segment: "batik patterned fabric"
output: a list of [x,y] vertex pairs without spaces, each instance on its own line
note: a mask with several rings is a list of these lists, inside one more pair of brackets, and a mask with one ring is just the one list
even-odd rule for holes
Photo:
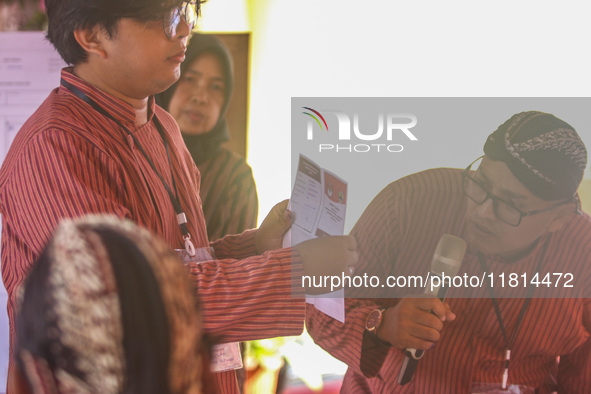
[[[80,392],[113,393],[124,391],[126,369],[123,342],[124,329],[118,288],[113,265],[128,263],[109,255],[103,239],[98,231],[108,230],[128,239],[138,248],[155,277],[166,315],[170,347],[168,367],[168,382],[171,393],[199,392],[201,379],[201,360],[198,352],[202,331],[195,296],[183,266],[174,252],[148,232],[129,221],[123,221],[111,216],[89,216],[78,220],[66,220],[60,224],[48,248],[49,261],[46,295],[50,307],[44,315],[48,319],[46,337],[52,360],[48,363],[27,350],[19,352],[26,372],[35,392]],[[152,305],[145,305],[148,310]]]
[[532,193],[545,200],[558,200],[573,197],[581,181],[587,162],[587,154],[584,144],[572,126],[551,114],[535,111],[529,111],[514,115],[489,136],[484,148],[485,153],[490,159],[504,161],[512,172]]

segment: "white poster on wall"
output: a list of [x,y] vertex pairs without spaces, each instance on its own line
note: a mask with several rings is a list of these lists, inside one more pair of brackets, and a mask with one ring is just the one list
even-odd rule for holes
[[[0,163],[3,161],[16,134],[23,124],[34,112],[54,88],[59,85],[60,69],[66,65],[53,47],[45,38],[44,32],[0,32]],[[7,295],[4,286],[0,286],[0,393],[6,386],[6,374],[8,366],[9,340],[8,318],[6,311]]]

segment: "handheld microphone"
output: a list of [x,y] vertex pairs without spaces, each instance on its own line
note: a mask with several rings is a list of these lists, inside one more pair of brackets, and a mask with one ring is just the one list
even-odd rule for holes
[[[444,234],[440,240],[435,250],[431,266],[431,277],[437,276],[440,280],[438,286],[433,286],[433,280],[425,286],[424,294],[433,296],[439,298],[443,303],[449,290],[449,286],[445,286],[444,277],[452,277],[456,275],[461,265],[466,249],[466,242],[462,239],[449,234]],[[407,383],[411,380],[419,360],[424,355],[424,350],[420,350],[409,348],[405,350],[405,358],[398,377],[398,384],[403,385]]]

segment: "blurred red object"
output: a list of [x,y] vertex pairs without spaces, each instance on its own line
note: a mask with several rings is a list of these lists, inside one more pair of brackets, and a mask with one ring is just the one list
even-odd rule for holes
[[288,387],[280,394],[337,394],[340,392],[342,384],[342,380],[331,380],[324,382],[323,387],[320,391],[314,391],[309,388],[304,384],[293,386]]

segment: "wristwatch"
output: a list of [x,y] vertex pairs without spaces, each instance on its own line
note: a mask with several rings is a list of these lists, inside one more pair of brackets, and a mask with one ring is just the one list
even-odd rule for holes
[[377,330],[380,325],[382,321],[383,314],[386,308],[381,307],[371,311],[367,317],[366,322],[365,329],[370,332],[377,336]]

